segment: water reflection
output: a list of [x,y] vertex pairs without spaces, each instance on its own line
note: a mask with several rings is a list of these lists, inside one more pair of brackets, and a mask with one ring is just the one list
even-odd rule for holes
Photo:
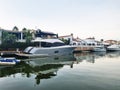
[[93,52],[95,53],[91,52],[93,53],[88,52],[84,52],[82,53],[76,53],[75,56],[77,61],[80,62],[86,61],[91,63],[95,63],[95,59],[105,56],[106,53],[104,52]]
[[53,56],[44,58],[30,59],[26,61],[24,61],[16,65],[12,66],[0,66],[0,79],[4,77],[10,77],[12,75],[16,76],[16,74],[20,74],[23,79],[25,77],[30,78],[33,76],[34,76],[35,84],[39,85],[42,78],[43,79],[49,79],[53,77],[57,76],[57,71],[58,73],[59,69],[63,68],[64,65],[69,65],[72,69],[73,67],[74,69],[73,64],[80,63],[84,61],[86,61],[91,63],[95,63],[96,60],[103,57],[113,58],[120,57],[120,52],[111,52],[105,53],[107,52],[103,52],[91,53],[86,52],[82,53],[77,53],[73,55],[74,54],[61,56],[60,57],[56,56]]
[[115,51],[113,52],[108,52],[106,55],[107,57],[112,58],[120,57],[120,51]]
[[68,54],[70,55],[58,56],[53,56],[41,58],[32,59],[28,59],[29,63],[28,61],[29,65],[31,65],[33,67],[46,65],[47,63],[47,65],[50,64],[60,64],[65,65],[63,64],[67,65],[66,64],[70,65],[74,62],[73,61],[77,60],[76,59],[73,54]]
[[75,55],[77,62],[81,62],[86,61],[91,63],[95,63],[95,60],[99,58],[106,57],[111,58],[115,58],[120,57],[120,51],[116,51],[118,52],[88,52],[76,53]]
[[8,77],[12,75],[14,75],[18,73],[25,77],[30,78],[33,73],[35,76],[36,84],[40,84],[40,80],[43,79],[48,79],[57,75],[57,71],[65,65],[70,65],[70,67],[73,67],[73,62],[76,60],[73,54],[69,54],[71,55],[66,55],[58,57],[59,56],[53,56],[44,58],[30,59],[25,62],[24,61],[16,65],[12,66],[0,66],[0,78],[4,77]]

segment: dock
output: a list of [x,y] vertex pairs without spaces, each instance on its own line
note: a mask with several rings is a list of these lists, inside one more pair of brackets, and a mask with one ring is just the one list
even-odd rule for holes
[[15,57],[16,52],[17,53],[21,53],[17,51],[0,51],[0,56],[5,57]]
[[18,59],[23,59],[36,58],[40,58],[50,56],[47,54],[26,54],[21,52],[15,51],[0,51],[0,56],[3,57],[14,57]]
[[93,49],[93,47],[83,46],[85,47],[81,46],[82,47],[78,46],[80,47],[76,47],[74,51],[75,52],[79,52],[92,51]]

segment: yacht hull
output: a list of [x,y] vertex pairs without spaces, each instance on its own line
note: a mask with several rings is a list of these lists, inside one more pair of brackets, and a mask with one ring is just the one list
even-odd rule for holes
[[42,47],[29,47],[24,51],[25,53],[34,54],[45,54],[50,56],[51,55],[63,55],[69,53],[67,54],[73,53],[73,52],[75,48],[74,46],[65,45],[65,46],[49,47],[40,48]]

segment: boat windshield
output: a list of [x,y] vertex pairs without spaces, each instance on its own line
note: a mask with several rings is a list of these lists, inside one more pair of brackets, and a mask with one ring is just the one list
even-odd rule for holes
[[36,42],[35,45],[37,47],[51,47],[62,46],[66,44],[58,42],[53,43],[43,42],[40,43]]
[[41,42],[41,47],[51,47],[62,46],[66,44],[58,42],[53,43]]

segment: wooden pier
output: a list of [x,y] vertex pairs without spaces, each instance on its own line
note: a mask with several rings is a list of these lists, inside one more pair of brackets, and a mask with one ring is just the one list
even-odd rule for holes
[[16,52],[17,53],[20,53],[20,50],[19,52],[17,51],[0,51],[0,56],[5,57],[15,57]]

